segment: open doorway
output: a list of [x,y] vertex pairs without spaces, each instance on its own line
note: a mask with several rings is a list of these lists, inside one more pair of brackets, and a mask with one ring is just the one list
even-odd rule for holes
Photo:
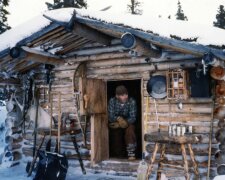
[[[111,98],[115,96],[115,90],[117,86],[122,85],[123,85],[127,88],[129,97],[133,97],[136,101],[137,105],[137,119],[135,123],[136,131],[137,142],[136,157],[137,159],[141,159],[142,155],[142,127],[141,106],[141,80],[125,80],[121,81],[108,81],[107,84],[107,102],[109,102],[110,98]],[[109,129],[109,157],[112,158],[118,158],[123,159],[127,158],[126,147],[124,137],[124,130],[120,129],[115,130]]]

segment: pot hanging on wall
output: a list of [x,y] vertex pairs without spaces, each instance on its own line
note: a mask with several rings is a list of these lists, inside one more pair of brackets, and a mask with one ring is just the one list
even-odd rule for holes
[[161,75],[155,75],[157,76],[153,76],[148,80],[147,85],[147,91],[149,94],[151,96],[156,99],[161,99],[166,97],[167,95],[166,81],[166,77]]

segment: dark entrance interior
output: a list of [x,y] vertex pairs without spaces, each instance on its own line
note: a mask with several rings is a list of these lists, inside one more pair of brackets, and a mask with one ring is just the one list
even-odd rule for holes
[[[115,96],[115,91],[116,87],[120,85],[124,85],[127,89],[128,91],[129,97],[133,97],[136,101],[137,105],[137,120],[135,124],[136,129],[137,145],[136,157],[137,159],[141,159],[142,153],[142,136],[141,107],[141,80],[127,80],[123,81],[108,81],[107,84],[107,101],[111,100],[109,99]],[[125,144],[124,135],[124,130],[120,129],[109,129],[109,154],[110,158],[127,158],[126,148]]]

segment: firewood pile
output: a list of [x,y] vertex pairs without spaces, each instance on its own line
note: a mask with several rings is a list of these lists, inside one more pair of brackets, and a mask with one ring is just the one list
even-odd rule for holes
[[218,143],[220,143],[218,151],[215,154],[215,158],[217,166],[217,173],[220,175],[225,175],[225,105],[225,71],[223,67],[213,67],[210,72],[212,79],[213,77],[216,81],[215,96],[215,100],[214,119],[216,119],[218,122],[218,129],[216,133],[215,132],[215,137]]

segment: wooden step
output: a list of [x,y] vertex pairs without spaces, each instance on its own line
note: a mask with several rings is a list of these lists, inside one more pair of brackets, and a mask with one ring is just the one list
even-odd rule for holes
[[104,161],[103,161],[93,166],[90,165],[92,164],[89,164],[85,167],[94,173],[101,173],[103,172],[111,175],[124,176],[131,176],[136,177],[137,175],[137,171],[140,160],[130,161],[129,161],[126,159],[112,159]]

